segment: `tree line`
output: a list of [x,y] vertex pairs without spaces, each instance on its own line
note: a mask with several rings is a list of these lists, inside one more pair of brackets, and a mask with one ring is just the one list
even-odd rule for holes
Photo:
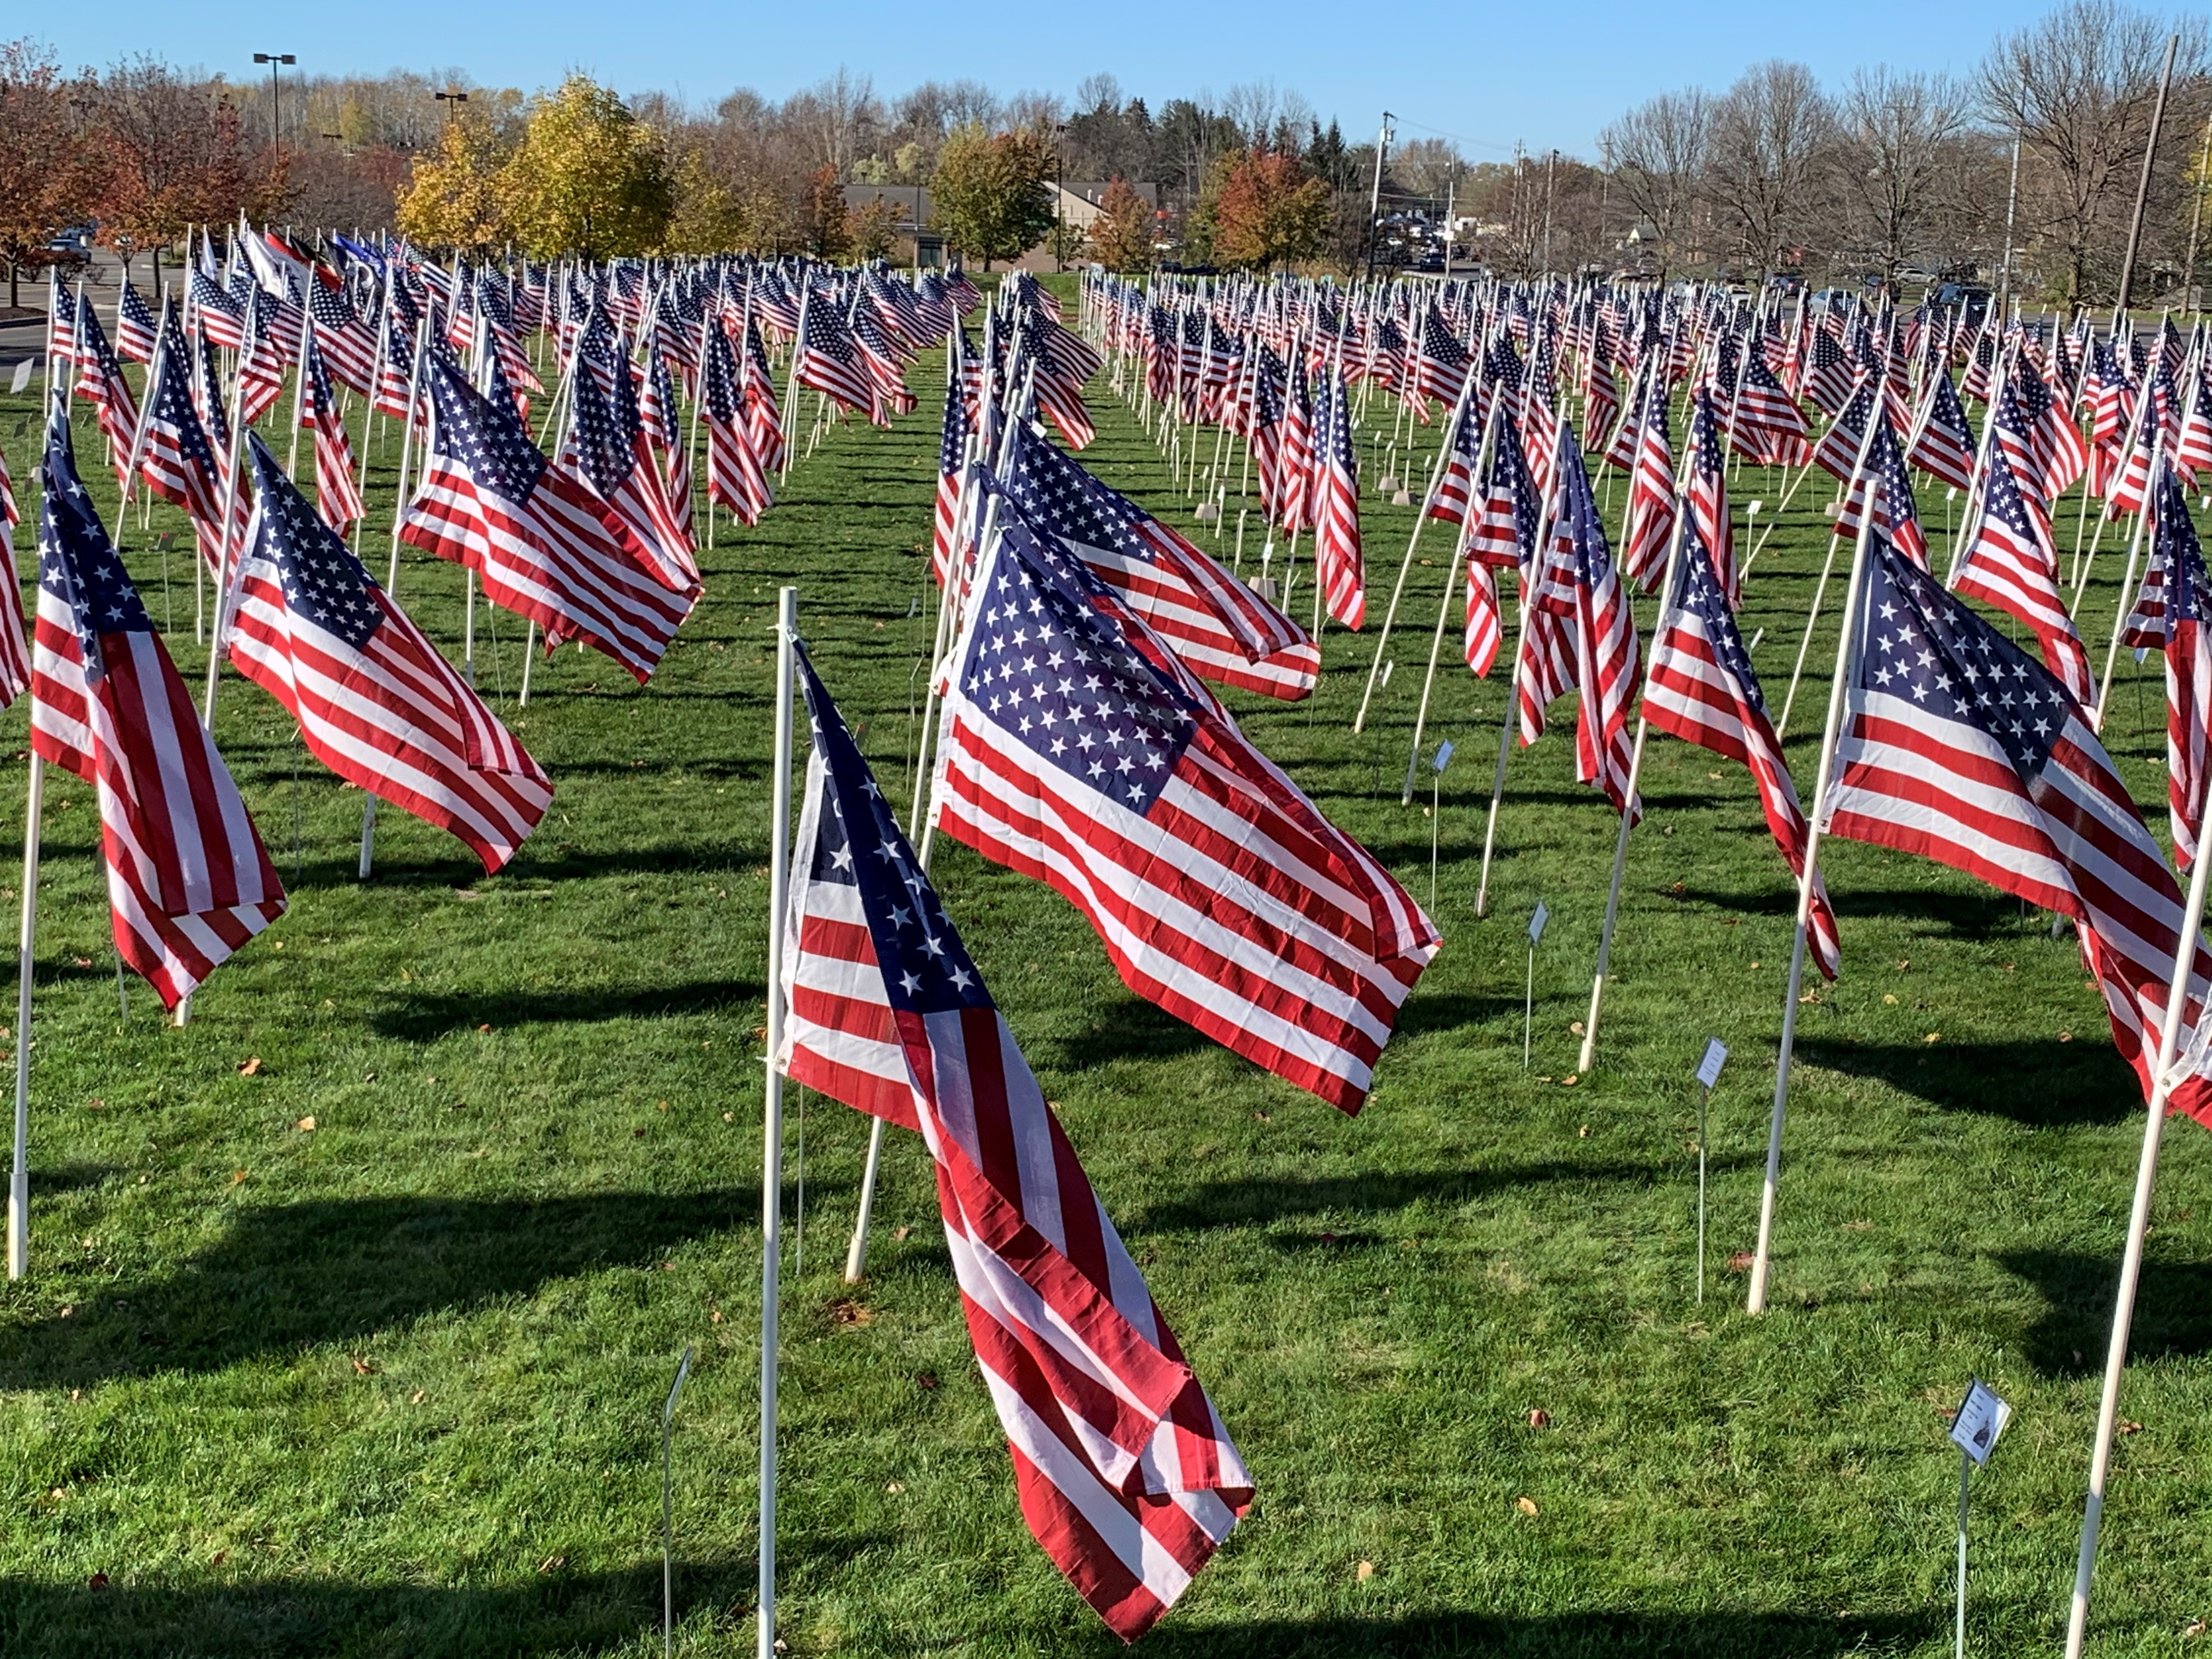
[[[580,76],[536,94],[481,84],[459,70],[239,81],[181,70],[146,56],[72,74],[30,40],[0,46],[0,255],[14,270],[37,267],[58,229],[88,222],[124,256],[174,246],[186,225],[249,216],[325,228],[401,230],[429,245],[558,254],[805,251],[838,258],[907,253],[896,189],[873,199],[848,186],[927,186],[945,243],[986,263],[1039,246],[1128,270],[1156,264],[1349,270],[1437,246],[1449,203],[1462,258],[1514,277],[1547,270],[1753,278],[1783,270],[1829,282],[1993,278],[2009,246],[2014,289],[2060,303],[2108,300],[2116,283],[2169,43],[2175,43],[2172,90],[2147,194],[2140,297],[2172,289],[2198,246],[2212,124],[2212,72],[2202,19],[2163,20],[2106,0],[2074,0],[1998,40],[1974,73],[1957,77],[1869,66],[1832,88],[1794,62],[1759,64],[1723,90],[1691,88],[1656,94],[1606,125],[1589,158],[1553,153],[1471,162],[1451,140],[1431,136],[1389,145],[1377,178],[1376,140],[1349,138],[1298,94],[1261,82],[1152,103],[1101,74],[1060,95],[933,80],[893,97],[843,70],[781,101],[742,88],[703,108],[653,92],[623,96]],[[1109,185],[1088,236],[1073,234],[1054,206],[1058,179]]]

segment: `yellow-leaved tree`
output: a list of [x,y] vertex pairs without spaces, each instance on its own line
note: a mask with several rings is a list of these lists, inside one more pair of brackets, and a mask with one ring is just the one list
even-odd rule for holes
[[397,221],[400,232],[417,246],[480,250],[499,246],[506,236],[497,174],[501,161],[500,149],[488,121],[465,112],[446,124],[436,146],[415,156],[410,178],[398,194]]
[[616,93],[576,74],[532,105],[522,141],[497,176],[497,191],[513,239],[535,258],[574,254],[592,258],[647,254],[663,246],[676,200],[659,134],[637,118]]
[[758,240],[757,215],[720,179],[697,149],[690,149],[678,158],[670,178],[673,203],[660,251],[672,254],[702,255],[743,251],[756,246]]

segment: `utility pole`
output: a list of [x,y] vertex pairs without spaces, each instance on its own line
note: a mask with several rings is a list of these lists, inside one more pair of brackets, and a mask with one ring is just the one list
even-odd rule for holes
[[1556,163],[1559,152],[1554,148],[1547,154],[1547,168],[1545,215],[1543,240],[1543,274],[1547,277],[1551,275],[1552,239]]
[[1388,148],[1394,137],[1393,114],[1386,110],[1382,113],[1382,117],[1370,194],[1370,216],[1366,274],[1370,282],[1374,276],[1379,232],[1379,191]]
[[2147,198],[2164,117],[2179,42],[2178,32],[2170,38],[2141,172],[2113,319],[2113,328],[2117,331],[2128,310]]
[[281,109],[278,76],[280,65],[293,65],[297,64],[296,54],[256,52],[252,57],[256,64],[269,64],[271,79],[271,102],[272,121],[271,137],[272,168],[281,161]]
[[2010,274],[2014,246],[2014,237],[2021,136],[2017,127],[2013,143],[2007,209],[2004,247],[1998,288],[1996,315],[2001,318],[2008,315]]
[[2197,173],[2192,181],[2192,215],[2185,270],[2184,306],[2193,313],[2198,311],[2196,276],[2197,259],[2208,172],[2212,170],[2212,116],[2208,118]]

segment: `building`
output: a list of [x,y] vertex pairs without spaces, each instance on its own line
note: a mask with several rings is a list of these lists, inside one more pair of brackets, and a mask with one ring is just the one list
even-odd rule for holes
[[910,246],[914,264],[926,267],[940,267],[945,263],[943,237],[932,228],[934,215],[930,190],[923,185],[854,184],[842,186],[847,211],[856,212],[881,202],[890,204],[897,213],[893,231]]

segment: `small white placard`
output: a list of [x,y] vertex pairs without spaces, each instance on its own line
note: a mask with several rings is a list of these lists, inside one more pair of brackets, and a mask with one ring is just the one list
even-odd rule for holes
[[1451,760],[1454,751],[1454,744],[1449,739],[1440,742],[1432,762],[1432,769],[1439,774],[1444,771]]
[[1703,1057],[1696,1071],[1696,1078],[1702,1087],[1709,1091],[1714,1088],[1729,1054],[1727,1046],[1716,1038],[1709,1040]]
[[1547,903],[1539,901],[1528,926],[1528,936],[1532,947],[1540,942],[1548,920],[1549,914]]
[[27,358],[16,366],[10,385],[10,395],[21,393],[26,388],[37,368],[38,358]]
[[1746,506],[1746,514],[1747,518],[1755,518],[1764,508],[1764,501],[1756,498],[1748,501]]
[[1955,1417],[1948,1437],[1979,1466],[1985,1465],[2012,1413],[2012,1408],[1978,1378],[1972,1381],[1970,1389]]

